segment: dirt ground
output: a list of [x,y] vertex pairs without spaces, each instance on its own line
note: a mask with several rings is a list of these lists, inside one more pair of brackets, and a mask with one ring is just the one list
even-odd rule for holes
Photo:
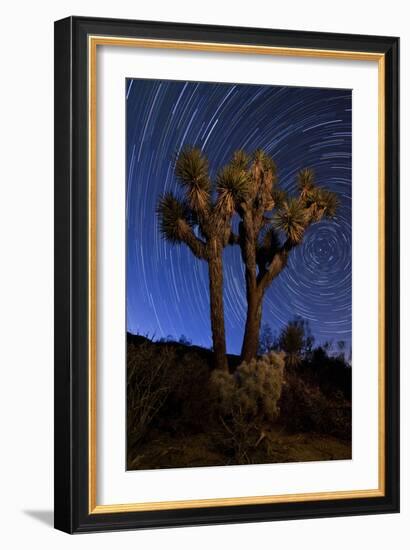
[[[221,450],[220,439],[209,434],[202,433],[178,437],[170,434],[165,434],[152,430],[146,440],[138,448],[128,454],[128,469],[148,469],[216,466],[237,464],[235,457],[229,457]],[[291,434],[274,430],[269,433],[264,434],[258,444],[247,450],[244,463],[256,464],[340,460],[351,459],[351,445],[349,441],[345,442],[336,438],[319,434]]]

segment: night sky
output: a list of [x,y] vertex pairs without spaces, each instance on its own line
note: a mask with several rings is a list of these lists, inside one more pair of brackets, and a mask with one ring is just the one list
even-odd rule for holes
[[[242,148],[249,152],[260,147],[271,155],[277,164],[279,185],[288,191],[296,191],[296,178],[299,168],[308,167],[315,169],[317,184],[338,193],[340,205],[336,218],[313,225],[307,230],[303,244],[291,252],[287,268],[275,279],[265,295],[262,323],[268,323],[275,333],[297,314],[309,321],[317,343],[344,340],[350,347],[351,337],[351,90],[127,79],[126,86],[127,152],[127,330],[157,339],[170,336],[176,339],[183,335],[195,344],[211,348],[207,263],[194,258],[186,245],[170,245],[160,236],[156,207],[159,195],[167,191],[180,191],[173,170],[173,160],[184,145],[199,146],[209,159],[211,178],[229,160],[236,149]],[[224,292],[227,352],[239,354],[242,341],[246,307],[244,274],[238,246],[226,248],[224,252]]]

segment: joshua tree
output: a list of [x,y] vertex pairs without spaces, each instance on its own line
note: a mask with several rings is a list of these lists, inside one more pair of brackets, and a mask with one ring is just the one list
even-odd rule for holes
[[272,158],[259,148],[250,157],[242,150],[235,152],[231,161],[224,169],[226,187],[236,191],[230,195],[235,197],[235,209],[240,218],[238,235],[230,233],[230,244],[239,244],[245,269],[247,304],[247,315],[241,356],[244,361],[250,361],[257,353],[262,312],[262,305],[265,292],[272,282],[286,267],[290,251],[302,242],[307,228],[313,223],[318,222],[324,217],[330,218],[334,217],[338,204],[337,195],[316,185],[313,171],[309,169],[302,169],[298,175],[298,195],[290,196],[278,187],[276,165]]
[[207,261],[209,270],[210,306],[211,325],[216,367],[227,371],[223,297],[223,276],[222,253],[224,247],[228,244],[231,234],[231,220],[235,210],[235,205],[240,199],[240,193],[247,183],[247,176],[234,170],[229,166],[220,171],[214,183],[210,180],[207,160],[200,149],[188,147],[181,151],[176,160],[175,171],[182,193],[178,196],[168,193],[161,197],[158,204],[158,212],[160,220],[160,230],[165,239],[174,244],[184,243],[198,259]]

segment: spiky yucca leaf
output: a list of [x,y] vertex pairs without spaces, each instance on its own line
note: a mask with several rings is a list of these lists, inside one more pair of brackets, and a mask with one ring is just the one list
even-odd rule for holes
[[301,192],[300,201],[304,206],[306,210],[306,215],[310,223],[312,223],[320,221],[323,215],[323,210],[321,189],[314,186]]
[[209,167],[207,159],[200,149],[186,145],[180,152],[176,160],[175,167],[175,173],[178,179],[185,185],[190,185],[194,182],[205,191],[210,191],[210,183],[208,171]]
[[296,198],[292,198],[285,202],[276,214],[274,220],[274,227],[284,232],[286,236],[292,243],[297,244],[302,240],[306,224],[306,212],[302,204]]
[[324,209],[324,216],[331,219],[335,217],[338,208],[340,203],[338,196],[333,192],[326,189],[322,189],[322,202]]
[[269,155],[262,149],[256,149],[253,154],[253,162],[260,164],[264,171],[271,171],[275,179],[276,176],[277,169],[276,164],[270,155]]
[[204,212],[209,206],[210,201],[211,185],[208,170],[208,161],[199,148],[189,147],[185,147],[178,155],[175,165],[175,174],[185,190],[188,202],[191,208],[199,212]]
[[243,149],[241,149],[234,152],[231,163],[232,165],[241,170],[246,170],[248,167],[250,161],[250,157],[247,154]]
[[189,223],[189,210],[185,202],[177,198],[171,193],[167,193],[160,197],[157,208],[157,212],[159,216],[160,232],[165,239],[173,243],[181,242],[183,236],[181,232],[181,222]]
[[312,187],[303,197],[303,202],[306,208],[311,222],[316,222],[321,220],[324,216],[328,218],[333,218],[335,215],[339,204],[339,200],[336,194],[323,188],[317,187]]
[[287,199],[287,195],[286,191],[283,190],[278,187],[275,187],[272,191],[272,198],[274,202],[275,207],[277,208],[281,208],[284,203]]
[[307,168],[303,168],[298,173],[298,187],[301,194],[303,196],[314,188],[315,182],[315,175],[313,169]]
[[232,214],[236,206],[246,199],[249,188],[249,178],[247,172],[246,172],[231,164],[229,164],[220,170],[217,177],[217,209],[221,210],[222,208],[227,214]]

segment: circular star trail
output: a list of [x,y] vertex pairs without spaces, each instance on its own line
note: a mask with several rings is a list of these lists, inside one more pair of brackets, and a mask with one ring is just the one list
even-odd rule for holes
[[[351,90],[254,85],[187,82],[130,79],[126,81],[127,122],[127,328],[129,332],[143,334],[155,339],[170,337],[177,339],[182,335],[196,345],[211,347],[207,264],[195,258],[184,245],[175,246],[163,240],[159,233],[156,206],[160,194],[169,191],[179,192],[173,169],[173,160],[184,145],[199,146],[209,158],[211,177],[228,161],[235,150],[241,148],[249,152],[260,147],[271,155],[277,164],[279,185],[291,193],[296,193],[296,178],[299,168],[308,167],[315,169],[317,184],[337,193],[341,202],[335,220],[318,222],[307,230],[303,244],[291,252],[287,268],[275,279],[265,295],[262,322],[270,325],[273,331],[278,331],[292,318],[299,316],[309,321],[312,332],[318,343],[328,340],[351,342]],[[238,247],[227,247],[224,252],[224,295],[227,348],[230,353],[239,353],[242,343],[246,306],[243,266]]]

